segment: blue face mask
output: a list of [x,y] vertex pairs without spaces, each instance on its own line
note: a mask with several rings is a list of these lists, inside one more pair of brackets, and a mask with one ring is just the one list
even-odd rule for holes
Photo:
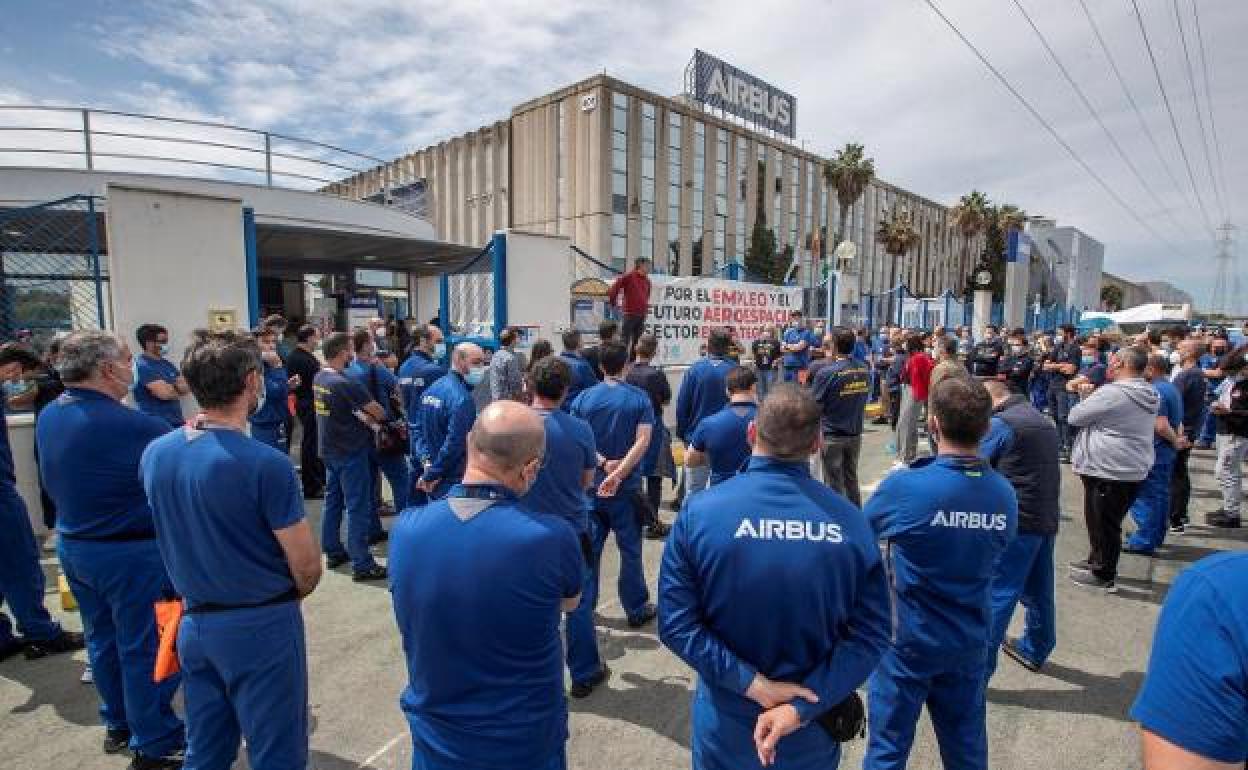
[[1082,356],[1082,363],[1086,366],[1092,365],[1096,363],[1096,356]]
[[464,376],[465,382],[472,386],[480,385],[485,379],[486,370],[484,366],[473,366]]
[[434,347],[434,358],[438,359],[445,358],[447,351],[447,345],[443,342],[437,342]]
[[170,348],[167,342],[160,345],[159,352],[162,357],[168,355]]

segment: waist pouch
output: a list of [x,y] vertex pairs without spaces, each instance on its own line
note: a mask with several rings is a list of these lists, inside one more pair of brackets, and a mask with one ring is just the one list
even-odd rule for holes
[[846,698],[831,709],[818,716],[815,720],[833,740],[839,743],[846,743],[865,736],[866,724],[866,714],[864,705],[857,692],[851,692]]

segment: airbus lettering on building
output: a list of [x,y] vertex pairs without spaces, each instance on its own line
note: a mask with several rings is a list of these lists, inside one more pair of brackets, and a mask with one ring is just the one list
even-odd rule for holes
[[694,98],[705,105],[720,109],[790,138],[795,138],[796,100],[789,94],[700,50],[696,50],[692,65]]

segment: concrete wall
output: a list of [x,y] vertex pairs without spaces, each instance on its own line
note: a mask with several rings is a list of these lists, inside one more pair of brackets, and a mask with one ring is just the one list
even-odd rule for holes
[[572,281],[572,253],[570,249],[570,239],[565,236],[534,234],[509,229],[506,236],[507,264],[507,304],[508,324],[540,327],[537,336],[551,340],[558,350],[557,334],[570,321],[570,288]]
[[[108,251],[114,330],[135,348],[134,330],[143,323],[159,323],[170,330],[170,359],[179,362],[192,330],[207,326],[210,309],[234,309],[240,327],[248,324],[248,293],[242,223],[241,200],[167,191],[110,185],[108,189]],[[183,411],[193,408],[193,401],[188,398]]]

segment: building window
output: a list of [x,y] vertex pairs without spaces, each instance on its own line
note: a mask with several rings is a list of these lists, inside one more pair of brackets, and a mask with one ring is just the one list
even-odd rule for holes
[[706,140],[705,124],[699,121],[694,123],[693,169],[693,197],[691,209],[691,237],[692,241],[691,258],[692,275],[703,275],[703,245],[705,231],[704,210],[704,201],[706,170],[705,156]]
[[778,246],[783,246],[783,230],[782,226],[783,204],[783,179],[785,171],[785,159],[782,152],[773,148],[772,154],[773,158],[772,168],[774,169],[774,185],[772,191],[773,204],[772,229],[776,236]]
[[682,170],[682,130],[683,126],[682,115],[675,113],[669,113],[668,128],[668,213],[667,234],[669,261],[668,270],[670,274],[679,275],[680,269],[680,234],[681,200],[683,187]]
[[794,247],[795,252],[799,252],[801,247],[798,240],[799,204],[800,182],[801,178],[800,171],[800,160],[794,156],[790,161],[790,167],[789,180],[790,184],[789,229],[789,238],[788,243]]
[[641,181],[641,193],[640,212],[641,218],[640,241],[640,256],[652,260],[654,256],[656,134],[656,107],[652,104],[642,102]]
[[715,209],[714,232],[714,268],[718,271],[724,264],[728,198],[727,194],[729,142],[727,132],[719,127],[716,131]]
[[612,97],[612,231],[611,254],[613,266],[622,270],[627,265],[628,247],[628,120],[629,96],[615,92]]
[[568,215],[567,209],[568,191],[567,165],[568,161],[568,140],[567,111],[565,101],[561,99],[557,105],[557,145],[556,166],[557,190],[556,234],[565,234],[565,221]]
[[744,137],[735,136],[736,148],[735,152],[736,158],[738,192],[737,190],[734,254],[734,261],[743,265],[746,246],[745,234],[746,228],[748,186],[747,161],[747,144]]
[[818,254],[814,253],[815,244],[813,220],[814,208],[814,202],[817,198],[815,187],[815,164],[807,160],[805,165],[807,170],[804,210],[803,237],[815,277],[818,277],[820,268],[818,261]]

